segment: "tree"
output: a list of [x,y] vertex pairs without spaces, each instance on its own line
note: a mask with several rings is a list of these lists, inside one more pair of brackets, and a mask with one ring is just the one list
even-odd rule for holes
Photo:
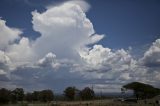
[[33,101],[33,97],[32,93],[26,93],[25,96],[25,100],[29,102],[32,102]]
[[64,94],[66,98],[70,100],[74,100],[74,99],[76,92],[76,88],[74,87],[68,87],[64,90]]
[[32,94],[32,100],[34,101],[38,101],[39,99],[40,91],[34,91]]
[[160,94],[160,89],[156,88],[155,88],[152,86],[151,85],[138,82],[134,82],[127,84],[123,86],[123,88],[131,90],[133,90],[134,94],[135,97],[136,95],[137,100],[140,99],[152,98],[153,97]]
[[29,102],[35,101],[48,102],[53,100],[54,99],[54,95],[52,91],[53,90],[45,90],[39,91],[35,91],[32,93],[28,93],[24,94],[24,92],[23,88],[17,88],[12,91],[10,91],[4,88],[1,88],[0,91],[0,103],[4,103],[2,104],[10,102],[12,103],[16,103],[16,102],[25,100]]
[[35,91],[32,93],[32,97],[33,101],[38,101],[39,99],[40,91]]
[[11,91],[10,94],[10,101],[13,103],[17,103],[17,96],[15,92],[13,91]]
[[52,101],[54,99],[54,95],[52,91],[50,90],[44,90],[40,91],[39,97],[40,101],[45,102]]
[[10,92],[10,91],[4,88],[1,88],[0,91],[0,103],[8,103],[9,102]]
[[89,100],[93,99],[95,95],[93,90],[88,87],[84,88],[81,92],[80,90],[80,96],[82,100]]
[[16,98],[16,101],[23,101],[24,97],[24,92],[23,88],[16,88],[16,89],[12,91],[12,96],[13,94]]

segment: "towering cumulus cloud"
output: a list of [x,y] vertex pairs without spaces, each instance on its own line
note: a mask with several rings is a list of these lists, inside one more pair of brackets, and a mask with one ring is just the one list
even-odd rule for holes
[[37,40],[34,45],[34,48],[35,52],[39,54],[39,56],[44,56],[48,51],[53,52],[57,55],[58,58],[72,58],[78,55],[79,50],[89,44],[93,44],[97,42],[102,39],[105,35],[99,35],[95,34],[92,23],[90,21],[86,16],[82,9],[77,3],[78,2],[67,2],[63,4],[58,6],[50,7],[49,9],[42,13],[38,13],[37,11],[32,12],[33,18],[33,22],[32,20],[34,30],[39,32],[41,33],[41,37],[37,39]]

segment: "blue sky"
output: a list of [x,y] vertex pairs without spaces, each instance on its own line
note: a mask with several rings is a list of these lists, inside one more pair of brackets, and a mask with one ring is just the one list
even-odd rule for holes
[[[140,0],[142,1],[136,0],[124,0],[120,1],[116,0],[103,0],[99,1],[95,0],[87,0],[87,2],[91,5],[91,9],[86,13],[88,18],[91,20],[97,33],[102,33],[106,35],[106,39],[105,37],[100,43],[103,43],[103,45],[118,49],[119,48],[127,48],[130,46],[137,47],[145,45],[152,42],[156,39],[159,38],[160,34],[159,27],[160,29],[160,13],[159,15],[160,9],[160,4],[159,0]],[[41,12],[41,11],[45,11],[45,7],[51,3],[55,5],[59,3],[64,2],[64,0],[44,0],[46,1],[40,0],[41,1],[33,0],[35,1],[27,0],[2,0],[0,4],[0,11],[2,19],[7,20],[7,24],[8,26],[20,28],[24,30],[24,36],[30,37],[31,38],[35,38],[41,35],[33,30],[31,21],[32,19],[31,11],[37,10]]]
[[[78,0],[80,1],[50,0],[1,0],[0,3],[1,30],[0,39],[0,54],[2,58],[0,58],[0,75],[1,87],[15,88],[16,87],[23,87],[29,90],[48,88],[54,89],[57,91],[62,91],[67,86],[76,86],[80,88],[94,84],[97,92],[99,88],[109,92],[113,91],[113,87],[116,91],[125,83],[135,81],[141,81],[147,83],[151,83],[156,86],[160,86],[158,77],[159,73],[160,57],[160,39],[159,41],[160,33],[160,1],[158,0],[113,0]],[[29,77],[32,81],[25,81]],[[158,75],[153,79],[152,75]],[[33,86],[35,83],[40,87]]]

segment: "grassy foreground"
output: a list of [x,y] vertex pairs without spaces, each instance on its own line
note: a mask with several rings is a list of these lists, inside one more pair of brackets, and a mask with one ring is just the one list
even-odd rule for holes
[[115,101],[111,99],[106,99],[108,100],[101,100],[85,101],[81,101],[67,102],[69,101],[63,102],[59,102],[43,103],[26,103],[10,104],[0,105],[1,106],[159,106],[157,105],[156,105],[154,101],[148,100],[148,103],[146,104],[145,105],[144,101],[138,101],[138,103],[131,103],[125,102]]

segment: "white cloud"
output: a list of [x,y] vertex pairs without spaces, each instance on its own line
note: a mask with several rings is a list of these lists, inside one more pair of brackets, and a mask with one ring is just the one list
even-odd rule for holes
[[[71,1],[67,1],[67,2],[72,4],[79,5],[83,11],[83,12],[87,12],[91,7],[90,3],[89,5],[85,0],[69,0]],[[53,5],[52,3],[46,7],[48,9],[53,8],[55,6],[55,2]],[[65,1],[64,3],[66,3]],[[62,4],[62,3],[61,2],[61,4]],[[58,4],[57,3],[57,5],[58,5]]]
[[131,79],[130,74],[131,73],[124,73],[120,75],[120,79],[125,80],[130,80]]
[[[76,66],[74,70],[80,72],[83,76],[84,78],[88,79],[101,80],[99,79],[103,80],[99,82],[96,84],[101,83],[104,81],[109,81],[112,83],[122,83],[123,81],[123,84],[129,81],[135,81],[137,77],[142,76],[136,73],[137,69],[137,61],[133,59],[131,55],[129,54],[128,50],[121,49],[119,50],[115,50],[113,51],[112,49],[103,47],[102,45],[94,45],[93,48],[83,49],[80,53],[80,55],[82,59],[82,64]],[[116,84],[112,85],[115,86],[116,86]],[[106,82],[102,83],[105,84],[105,83]]]
[[31,54],[32,54],[31,51],[30,43],[28,38],[20,37],[20,34],[22,34],[22,31],[17,28],[12,28],[8,27],[5,23],[6,23],[4,20],[0,19],[0,32],[1,30],[0,37],[0,60],[1,70],[3,66],[3,70],[8,73],[9,71],[10,73],[12,69],[13,71],[18,65],[22,65],[26,63],[31,57],[32,59]]
[[0,69],[0,75],[5,75],[6,73],[4,70]]
[[4,53],[6,52],[0,51],[0,63],[9,64],[10,64],[10,58]]
[[142,64],[148,67],[153,67],[151,68],[156,67],[160,67],[160,39],[158,39],[154,42],[153,43],[149,49],[144,53],[144,56],[140,61]]
[[89,11],[89,10],[91,7],[92,6],[85,1],[86,0],[72,0],[70,1],[69,2],[69,3],[73,3],[80,6],[84,13],[85,12]]
[[128,70],[129,71],[131,67],[131,65],[134,65],[134,60],[133,60],[131,55],[124,50],[123,49],[115,51],[116,52],[112,52],[112,50],[108,48],[105,48],[101,45],[94,45],[92,49],[84,50],[86,51],[81,51],[80,55],[82,59],[83,59],[86,64],[86,66],[90,67],[93,71],[96,70],[102,72],[100,71],[104,71],[106,72],[111,70],[116,71],[124,71]]
[[60,63],[56,60],[56,55],[52,53],[48,53],[46,56],[38,61],[37,65],[44,68],[47,67],[51,67],[55,69],[59,68],[60,67]]
[[10,28],[7,26],[6,25],[6,21],[5,21],[1,19],[0,20],[0,48],[1,50],[5,50],[10,44],[14,43],[14,42],[17,38],[18,40],[20,36],[19,36],[22,32],[18,29],[14,28]]
[[9,46],[6,52],[6,53],[10,58],[12,60],[18,64],[25,64],[32,61],[30,60],[33,60],[33,53],[32,51],[30,42],[28,38],[22,37],[17,45],[16,43],[14,44]]
[[0,51],[0,68],[1,72],[0,73],[3,74],[8,72],[12,62],[11,61],[9,57],[4,53],[6,52]]
[[48,53],[49,52],[54,52],[58,58],[77,58],[78,56],[79,49],[80,49],[89,44],[93,44],[97,42],[102,39],[104,35],[99,35],[95,34],[92,23],[90,21],[86,16],[82,9],[78,4],[70,2],[66,2],[66,3],[47,9],[46,11],[42,13],[38,13],[37,11],[32,12],[33,18],[33,22],[32,20],[34,30],[39,32],[41,33],[41,37],[37,39],[37,40],[34,45],[34,49],[36,53],[38,53],[40,57],[41,57]]

